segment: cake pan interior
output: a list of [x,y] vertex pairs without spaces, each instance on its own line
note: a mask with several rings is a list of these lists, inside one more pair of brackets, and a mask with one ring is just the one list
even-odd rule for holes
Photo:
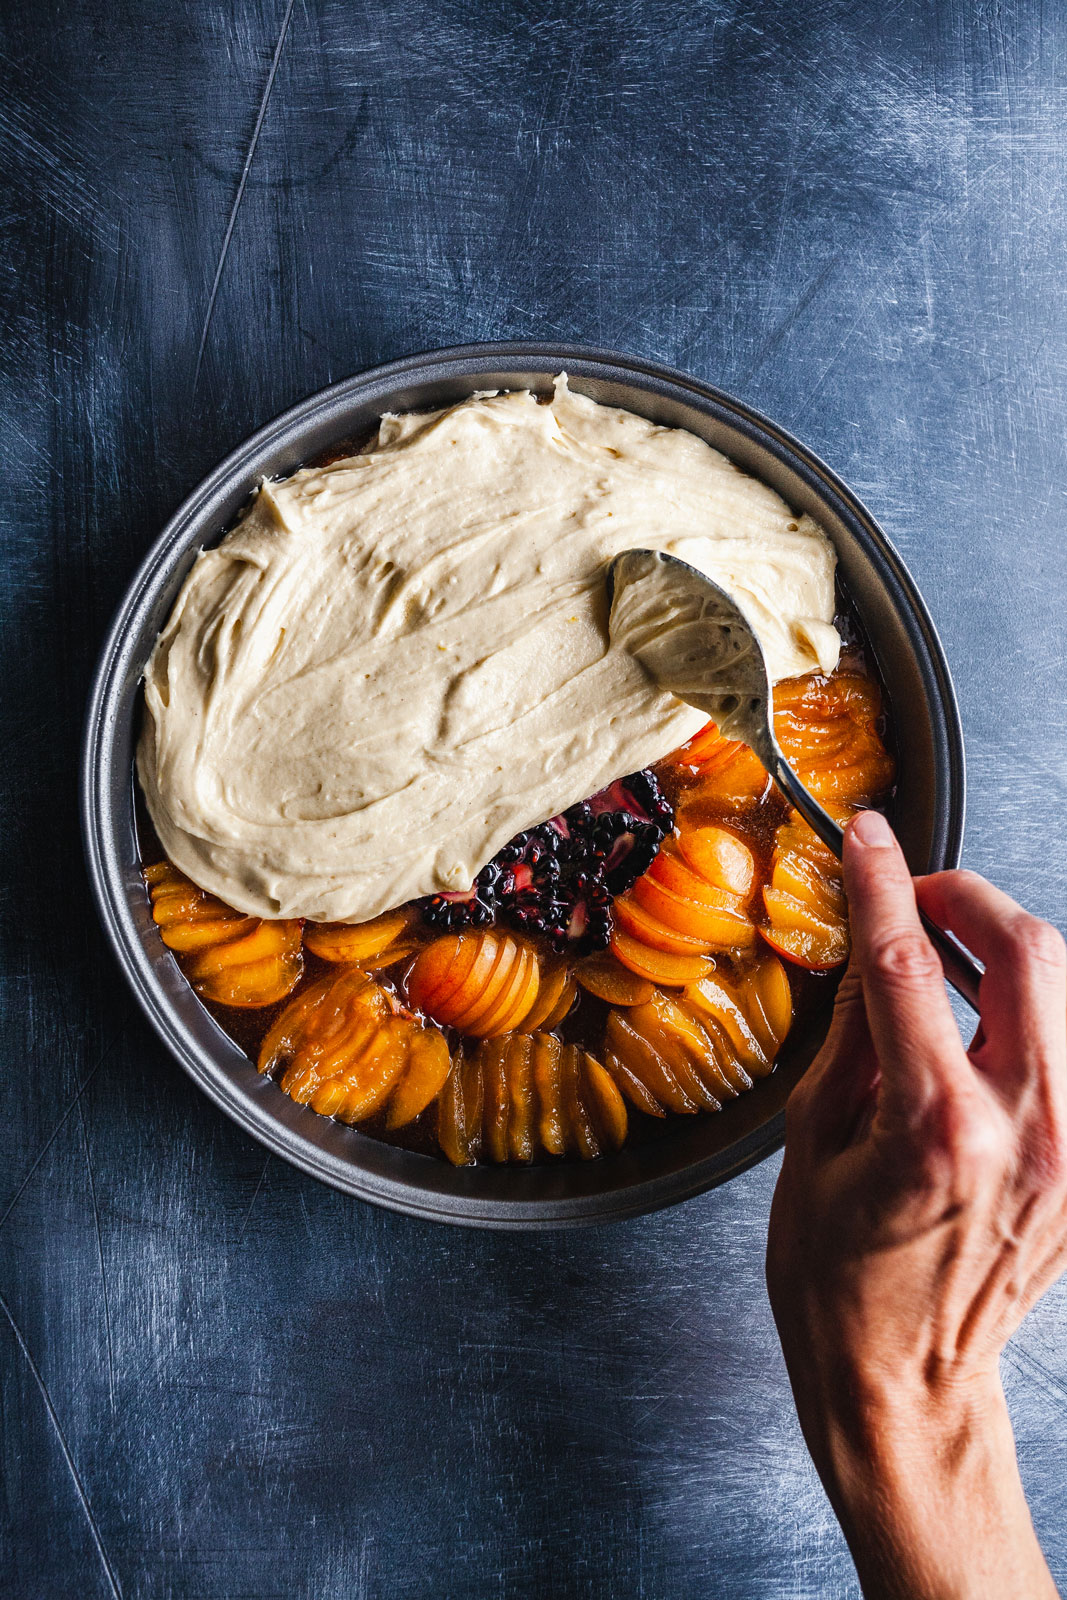
[[576,390],[666,425],[687,428],[777,490],[793,509],[819,519],[836,546],[842,586],[862,625],[887,695],[899,769],[892,819],[915,872],[955,865],[963,833],[964,755],[950,675],[929,616],[901,562],[863,507],[818,460],[764,418],[694,379],[608,353],[561,347],[495,344],[408,358],[325,390],[268,425],[218,467],[175,514],[132,582],[106,641],[88,706],[82,779],[83,827],[90,875],[104,925],[129,982],[157,1031],[204,1091],[243,1127],[277,1154],[341,1189],[398,1210],[460,1223],[501,1227],[549,1226],[620,1218],[678,1201],[733,1176],[781,1145],[785,1099],[821,1041],[826,1021],[790,1035],[774,1074],[716,1116],[671,1119],[661,1138],[599,1161],[512,1168],[453,1169],[445,1161],[388,1146],[294,1104],[255,1068],[198,1001],[152,924],[140,872],[134,821],[133,753],[140,708],[140,678],[147,657],[198,549],[221,538],[262,478],[284,476],[343,440],[369,437],[383,412],[430,409],[460,400],[477,390],[526,387],[544,393],[563,369]]

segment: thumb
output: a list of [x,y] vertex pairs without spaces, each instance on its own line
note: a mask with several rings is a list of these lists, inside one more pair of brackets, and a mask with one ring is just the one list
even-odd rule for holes
[[949,1088],[969,1080],[968,1062],[948,1001],[940,962],[919,921],[912,878],[899,846],[886,820],[876,811],[862,811],[846,830],[843,860],[855,962],[861,977],[868,1021],[881,1072],[880,1110],[911,1123]]

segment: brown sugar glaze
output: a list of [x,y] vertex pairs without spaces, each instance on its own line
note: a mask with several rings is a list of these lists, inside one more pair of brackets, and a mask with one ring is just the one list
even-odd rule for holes
[[[768,880],[776,836],[789,813],[785,802],[772,786],[758,803],[739,813],[699,799],[699,776],[674,754],[652,769],[667,800],[691,822],[717,824],[743,840],[755,859],[759,885]],[[338,972],[339,967],[316,956],[304,945],[304,972],[295,988],[280,1001],[257,1009],[223,1005],[201,995],[201,1001],[231,1039],[255,1062],[266,1035],[286,1008],[314,985]],[[842,970],[839,965],[828,971],[809,970],[787,959],[783,963],[792,997],[794,1029],[809,1031],[828,1011]],[[605,1033],[612,1006],[580,986],[573,1009],[551,1033],[565,1045],[576,1045],[599,1061],[604,1059]],[[399,1128],[389,1129],[385,1108],[358,1123],[359,1132],[406,1149],[442,1158],[438,1134],[439,1105],[437,1097],[414,1120]],[[873,678],[864,641],[851,612],[841,603],[836,623],[844,642],[840,672]],[[678,1124],[675,1115],[649,1116],[632,1102],[628,1106],[628,1146],[644,1143],[666,1135]],[[141,858],[146,870],[165,857],[138,791],[137,818]],[[372,973],[373,979],[411,1009],[403,984],[416,958],[414,953],[391,969]],[[470,1056],[480,1043],[438,1023],[454,1060]],[[556,959],[547,941],[536,931],[524,930],[521,936],[545,960]],[[886,747],[891,747],[885,716],[878,712],[876,730]],[[421,929],[427,940],[434,938],[439,930]],[[534,1160],[556,1159],[539,1152]]]

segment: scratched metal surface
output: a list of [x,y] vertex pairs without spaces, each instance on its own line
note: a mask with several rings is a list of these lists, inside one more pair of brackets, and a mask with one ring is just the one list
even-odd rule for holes
[[[847,1554],[802,1448],[762,1287],[762,1245],[776,1162],[674,1212],[597,1231],[526,1238],[447,1230],[375,1212],[265,1157],[191,1089],[135,1012],[102,945],[84,883],[75,819],[75,761],[82,696],[105,621],[146,544],[178,500],[242,436],[307,391],[377,360],[439,344],[512,335],[595,341],[684,366],[754,403],[811,443],[866,499],[909,561],[940,625],[961,694],[972,773],[967,860],[1061,925],[1067,920],[1063,655],[1067,414],[1067,16],[1055,5],[867,0],[441,1],[239,0],[160,7],[135,0],[28,6],[9,0],[0,13],[0,137],[3,143],[0,543],[3,558],[0,1269],[3,1592],[21,1596],[286,1597],[841,1597],[856,1594]],[[1027,1486],[1056,1576],[1067,1581],[1067,1287],[1036,1311],[1004,1360]]]

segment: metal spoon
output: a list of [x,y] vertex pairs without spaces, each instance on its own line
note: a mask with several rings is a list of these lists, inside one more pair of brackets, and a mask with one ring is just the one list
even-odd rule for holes
[[[801,782],[783,755],[774,733],[772,689],[762,648],[743,612],[725,591],[692,566],[667,553],[635,548],[617,555],[609,567],[610,632],[642,663],[661,687],[710,716],[725,736],[741,740],[752,749],[783,794],[835,856],[841,859],[844,832]],[[920,910],[920,919],[941,960],[947,982],[977,1011],[982,967],[964,947]]]

